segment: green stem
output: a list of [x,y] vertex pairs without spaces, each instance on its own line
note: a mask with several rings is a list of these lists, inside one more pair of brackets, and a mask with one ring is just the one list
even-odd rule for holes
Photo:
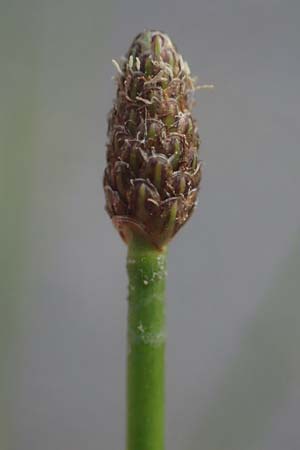
[[128,310],[128,346],[127,369],[127,450],[164,450],[164,378],[165,328],[165,289],[166,267],[166,252],[156,250],[144,241],[135,237],[129,245],[127,264],[129,283]]

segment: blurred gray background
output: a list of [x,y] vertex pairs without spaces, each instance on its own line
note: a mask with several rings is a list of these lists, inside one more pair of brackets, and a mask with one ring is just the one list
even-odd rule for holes
[[205,170],[199,205],[195,215],[170,246],[168,287],[167,416],[167,448],[174,450],[300,450],[300,326],[300,176],[299,127],[300,105],[300,4],[298,0],[110,0],[1,0],[0,29],[1,198],[0,307],[0,450],[91,450],[124,448],[125,412],[126,250],[105,213],[101,178],[105,163],[106,117],[115,94],[111,59],[123,55],[135,35],[146,27],[161,29],[171,35],[201,83],[215,83],[214,91],[199,91],[195,114],[199,120]]

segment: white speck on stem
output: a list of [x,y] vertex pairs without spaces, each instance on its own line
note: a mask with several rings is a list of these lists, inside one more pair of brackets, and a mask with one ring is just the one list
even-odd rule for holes
[[141,333],[144,333],[144,328],[142,324],[143,323],[140,323],[137,328]]
[[135,264],[136,262],[137,261],[133,258],[128,258],[127,262],[129,263],[127,264]]

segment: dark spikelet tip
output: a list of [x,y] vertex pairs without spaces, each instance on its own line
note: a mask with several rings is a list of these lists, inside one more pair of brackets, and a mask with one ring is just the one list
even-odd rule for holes
[[189,68],[168,36],[163,32],[152,30],[146,30],[135,37],[127,53],[123,64],[119,71],[116,99],[108,120],[107,164],[103,182],[106,195],[106,209],[123,239],[128,242],[133,234],[140,234],[156,247],[161,249],[167,244],[190,217],[194,209],[201,179],[202,169],[198,155],[200,143],[196,123],[192,115],[192,96],[194,87]]

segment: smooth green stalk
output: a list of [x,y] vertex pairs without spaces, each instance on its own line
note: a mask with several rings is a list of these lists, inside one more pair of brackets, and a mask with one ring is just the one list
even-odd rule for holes
[[127,450],[164,450],[164,360],[166,333],[165,328],[165,289],[166,267],[166,252],[156,250],[144,241],[134,238],[129,245],[127,264],[129,280],[128,313],[128,348],[127,371]]

